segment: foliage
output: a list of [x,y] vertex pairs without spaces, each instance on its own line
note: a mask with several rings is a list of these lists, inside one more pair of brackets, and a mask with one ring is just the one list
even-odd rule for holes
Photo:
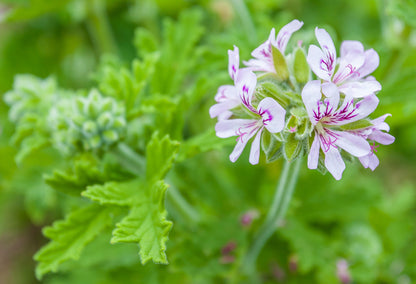
[[[380,55],[380,66],[374,74],[381,83],[379,114],[391,113],[388,122],[397,142],[379,153],[383,165],[373,172],[362,169],[358,161],[348,167],[341,182],[336,182],[326,175],[307,170],[305,160],[287,216],[260,254],[255,273],[256,281],[262,283],[340,283],[337,274],[337,263],[341,258],[347,261],[353,283],[412,283],[416,280],[415,217],[416,201],[415,158],[416,83],[415,8],[413,1],[342,1],[329,5],[324,1],[156,1],[76,0],[51,2],[44,0],[3,1],[1,7],[3,30],[1,34],[0,88],[4,94],[0,109],[0,224],[0,238],[9,247],[8,240],[16,240],[21,251],[1,250],[0,257],[8,253],[26,260],[34,256],[36,268],[29,262],[5,261],[5,267],[0,269],[0,282],[15,283],[254,283],[240,266],[268,210],[282,166],[279,160],[283,156],[290,160],[305,148],[310,129],[301,129],[303,115],[292,107],[285,128],[298,127],[299,131],[287,139],[306,142],[281,144],[281,137],[263,135],[261,143],[265,155],[257,166],[248,165],[248,152],[233,165],[227,158],[235,141],[215,137],[214,124],[208,113],[218,87],[230,83],[227,72],[227,50],[239,45],[242,58],[248,58],[251,51],[266,39],[271,28],[278,29],[294,18],[304,20],[305,28],[291,40],[306,39],[294,51],[290,63],[298,82],[305,83],[311,75],[306,71],[303,47],[313,42],[313,26],[326,27],[334,38],[361,40],[367,48],[373,47]],[[266,80],[259,92],[280,93]],[[366,127],[365,120],[359,124],[344,125],[345,130]],[[286,77],[287,67],[280,70],[279,76]],[[243,216],[251,216],[248,224],[242,222]],[[289,92],[278,98],[284,103]]]

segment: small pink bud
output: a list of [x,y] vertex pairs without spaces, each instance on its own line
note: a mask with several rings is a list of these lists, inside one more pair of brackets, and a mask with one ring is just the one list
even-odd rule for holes
[[259,212],[256,210],[250,210],[248,211],[242,215],[240,220],[241,224],[243,227],[247,227],[251,226],[252,222],[259,217]]
[[339,259],[336,264],[337,268],[337,272],[336,273],[338,278],[343,284],[347,284],[351,283],[351,276],[348,267],[348,262],[344,259]]
[[237,246],[236,242],[235,241],[231,241],[227,243],[221,250],[221,254],[224,255],[228,255],[234,251]]
[[298,267],[298,257],[295,255],[291,255],[289,259],[289,270],[293,273],[297,271]]
[[285,278],[285,273],[283,269],[277,264],[273,264],[272,269],[272,274],[275,279],[279,282],[283,281]]

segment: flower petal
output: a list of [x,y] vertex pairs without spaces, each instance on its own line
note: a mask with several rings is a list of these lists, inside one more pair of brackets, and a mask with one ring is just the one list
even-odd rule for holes
[[319,160],[319,156],[320,146],[318,134],[315,134],[315,136],[310,149],[308,157],[308,168],[311,169],[316,169],[318,165]]
[[235,86],[231,85],[223,85],[219,87],[216,95],[215,96],[215,101],[218,102],[222,102],[231,99],[239,100],[239,98]]
[[238,76],[236,84],[236,89],[237,87],[238,94],[242,102],[245,106],[251,110],[253,109],[251,104],[252,96],[256,87],[257,79],[256,75],[250,70],[248,69],[241,69]]
[[328,100],[331,107],[335,110],[338,108],[339,101],[340,97],[339,93],[338,88],[334,83],[330,82],[325,82],[321,84],[322,93],[327,97],[326,100]]
[[360,53],[364,54],[364,47],[361,42],[357,41],[347,40],[341,43],[340,53],[340,57],[342,58],[346,58],[349,57],[349,54],[354,53]]
[[303,26],[303,22],[300,21],[295,19],[283,27],[279,32],[277,36],[276,41],[274,44],[280,51],[283,55],[285,52],[285,50],[288,42],[292,34],[298,30]]
[[228,50],[229,60],[228,69],[230,77],[234,80],[236,80],[238,74],[239,68],[239,51],[238,47],[234,45],[234,50]]
[[344,95],[350,96],[354,98],[360,98],[365,97],[381,90],[381,85],[378,81],[370,79],[368,80],[352,81],[348,81],[339,86],[339,88],[340,92],[346,94]]
[[[238,101],[230,100],[229,101],[221,102],[213,105],[209,110],[210,117],[213,118],[219,116],[221,116],[221,114],[227,112],[228,114],[228,110],[229,110],[239,105],[239,103]],[[224,116],[221,117],[224,118]]]
[[358,71],[359,73],[359,78],[362,78],[372,73],[379,65],[379,56],[377,52],[373,49],[370,49],[365,51],[365,59],[364,63]]
[[387,117],[392,115],[390,114],[386,114],[384,115],[379,117],[373,120],[371,120],[371,122],[376,128],[376,129],[380,130],[389,131],[390,129],[389,125],[385,122],[384,122]]
[[329,172],[333,175],[336,180],[340,180],[342,176],[342,174],[345,169],[345,164],[338,150],[334,147],[330,147],[330,148],[325,154],[325,165]]
[[218,121],[215,127],[216,135],[221,138],[225,138],[235,136],[240,136],[241,133],[245,133],[245,132],[249,133],[252,132],[252,129],[256,128],[258,121],[253,119],[232,119],[228,120],[224,120]]
[[369,155],[369,167],[373,172],[376,169],[379,164],[379,160],[377,156],[373,153]]
[[262,118],[263,124],[267,129],[270,133],[276,133],[282,131],[284,127],[285,121],[285,116],[286,112],[284,108],[276,101],[270,97],[265,97],[259,104],[257,109],[259,114]]
[[350,97],[345,97],[342,106],[333,114],[331,123],[327,123],[330,125],[343,125],[360,120],[361,119],[365,118],[375,110],[378,104],[379,100],[376,95],[370,95],[358,102],[354,106],[354,100]]
[[333,70],[329,72],[327,69],[325,64],[323,63],[325,59],[325,55],[319,47],[315,45],[310,45],[308,50],[307,61],[310,67],[315,74],[320,78],[326,81],[330,81],[331,79],[332,74]]
[[358,158],[361,163],[362,164],[364,168],[368,168],[369,166],[369,157],[372,153],[371,154],[363,156]]
[[255,71],[260,71],[274,73],[276,72],[272,61],[271,60],[262,59],[264,60],[252,59],[248,60],[250,61],[244,61],[244,63],[250,70]]
[[374,130],[368,137],[368,139],[376,141],[376,142],[384,145],[388,145],[392,144],[395,140],[395,137],[387,133],[385,133],[379,130]]
[[315,80],[308,82],[304,87],[301,94],[303,102],[307,111],[309,118],[314,126],[317,122],[315,118],[314,110],[318,108],[319,106],[318,102],[319,102],[322,96],[321,93],[321,84],[319,80]]
[[231,162],[235,162],[239,157],[244,149],[248,141],[253,137],[256,132],[257,127],[251,130],[253,131],[248,132],[247,135],[240,136],[237,140],[237,143],[234,149],[230,155],[229,157]]
[[337,141],[336,139],[335,144],[339,147],[343,149],[352,155],[357,157],[361,157],[366,155],[371,152],[371,148],[369,144],[363,137],[355,135],[352,134],[344,131],[332,131],[336,134],[337,138]]
[[262,132],[264,128],[261,128],[257,133],[256,137],[255,138],[252,143],[250,152],[249,161],[252,165],[258,164],[260,155],[260,140]]
[[271,58],[272,54],[271,53],[271,45],[274,41],[275,43],[275,30],[273,27],[270,33],[268,40],[267,40],[254,50],[253,51],[251,54],[254,58],[260,59]]

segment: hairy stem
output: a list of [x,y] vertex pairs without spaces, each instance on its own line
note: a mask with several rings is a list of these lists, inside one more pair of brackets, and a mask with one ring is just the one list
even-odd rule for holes
[[116,43],[113,36],[106,12],[105,1],[103,0],[91,0],[89,6],[89,13],[87,21],[87,27],[94,45],[99,55],[109,53],[118,54],[118,49]]
[[259,254],[266,243],[276,230],[278,225],[280,224],[285,215],[293,195],[294,190],[298,177],[300,166],[302,159],[298,158],[294,163],[285,162],[272,203],[266,218],[255,237],[254,241],[248,251],[242,265],[243,270],[249,274],[254,274],[256,267],[256,262]]

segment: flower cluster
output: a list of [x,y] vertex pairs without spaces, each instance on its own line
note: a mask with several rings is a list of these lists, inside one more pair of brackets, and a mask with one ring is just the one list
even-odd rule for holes
[[[338,58],[335,46],[329,34],[323,29],[316,28],[315,33],[319,46],[310,45],[306,56],[300,43],[288,53],[286,49],[292,34],[300,29],[304,23],[294,20],[281,29],[277,35],[273,28],[268,39],[250,54],[254,57],[245,63],[246,67],[240,68],[239,47],[228,51],[229,59],[228,72],[234,84],[221,86],[215,96],[216,104],[209,109],[212,118],[217,117],[218,121],[215,128],[217,136],[223,138],[237,136],[237,143],[229,158],[233,163],[238,159],[248,142],[252,139],[249,161],[253,165],[259,163],[260,147],[265,151],[267,161],[271,161],[282,155],[288,160],[292,161],[302,155],[308,154],[308,168],[313,169],[327,169],[337,180],[341,179],[345,166],[344,157],[353,156],[358,158],[364,167],[373,170],[378,166],[379,162],[375,154],[379,143],[385,145],[393,143],[395,138],[388,133],[389,127],[384,121],[389,114],[372,120],[368,117],[376,108],[379,102],[376,93],[381,90],[381,84],[371,74],[379,65],[378,53],[372,49],[366,50],[359,41],[343,41]],[[315,74],[317,79],[313,80],[311,70]]]

